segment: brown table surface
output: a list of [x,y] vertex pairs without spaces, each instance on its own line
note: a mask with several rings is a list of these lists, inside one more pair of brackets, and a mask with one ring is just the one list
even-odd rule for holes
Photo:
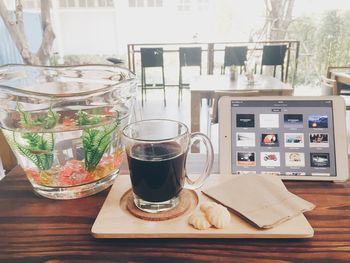
[[0,261],[11,260],[18,262],[69,261],[75,260],[101,262],[111,261],[124,262],[196,262],[200,261],[213,262],[229,261],[240,262],[274,262],[278,261],[309,262],[319,261],[326,262],[349,262],[350,258],[350,181],[343,183],[315,182],[285,182],[290,191],[314,203],[317,208],[305,214],[315,231],[315,236],[311,239],[119,239],[110,239],[102,240],[93,238],[90,233],[91,228],[96,217],[104,202],[109,190],[104,191],[91,197],[66,201],[56,201],[37,196],[33,192],[31,186],[19,168],[17,167],[8,174],[0,184]]

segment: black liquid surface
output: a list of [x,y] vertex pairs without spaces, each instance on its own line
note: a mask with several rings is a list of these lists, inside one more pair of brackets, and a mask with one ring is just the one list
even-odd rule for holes
[[[137,196],[146,201],[153,202],[161,202],[169,200],[179,194],[183,187],[185,175],[185,167],[186,153],[182,153],[181,146],[174,142],[166,142],[168,143],[148,144],[137,144],[133,146],[127,154],[128,161],[132,185],[133,191]],[[159,158],[153,158],[153,156],[159,156]]]

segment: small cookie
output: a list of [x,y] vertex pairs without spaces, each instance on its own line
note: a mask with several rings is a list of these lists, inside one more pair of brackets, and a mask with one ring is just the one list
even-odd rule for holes
[[214,202],[206,202],[200,205],[200,210],[205,213],[206,213],[207,210],[212,207],[218,206],[218,204]]
[[231,216],[229,212],[225,207],[221,205],[216,205],[218,206],[211,207],[206,210],[206,218],[208,219],[209,223],[213,225],[215,227],[220,229],[225,227],[229,224],[231,220]]
[[211,227],[211,225],[208,221],[206,217],[203,213],[199,212],[196,212],[190,216],[187,222],[195,228],[199,230],[203,230],[207,229]]

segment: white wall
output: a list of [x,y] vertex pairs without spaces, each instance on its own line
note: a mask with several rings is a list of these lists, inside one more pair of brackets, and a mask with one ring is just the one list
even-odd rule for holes
[[163,7],[155,8],[129,8],[127,0],[115,0],[115,8],[96,8],[92,9],[80,8],[57,8],[57,21],[53,22],[59,25],[60,29],[57,37],[61,39],[58,46],[56,42],[56,51],[60,51],[61,55],[98,54],[114,54],[121,58],[126,59],[127,48],[127,44],[136,43],[163,43],[194,42],[193,36],[198,33],[201,38],[195,40],[200,41],[206,41],[216,30],[212,28],[213,21],[210,15],[210,10],[202,12],[179,12],[177,9],[177,0],[163,0]]
[[76,54],[74,55],[83,54],[113,54],[117,53],[116,24],[115,13],[113,9],[109,10],[105,9],[101,10],[59,10],[59,16],[62,34],[61,37],[64,55]]
[[[178,11],[178,0],[163,0],[163,7],[153,8],[133,8],[128,6],[128,0],[115,0],[115,8],[58,8],[57,22],[60,26],[60,43],[59,47],[61,55],[80,54],[96,54],[115,55],[126,60],[127,44],[136,43],[168,43],[191,42],[247,41],[251,30],[253,16],[261,25],[259,16],[263,2],[259,5],[253,6],[247,5],[238,7],[233,3],[241,0],[223,0],[219,2],[212,0],[207,10],[199,10],[193,5],[191,11]],[[192,38],[197,35],[196,39]]]

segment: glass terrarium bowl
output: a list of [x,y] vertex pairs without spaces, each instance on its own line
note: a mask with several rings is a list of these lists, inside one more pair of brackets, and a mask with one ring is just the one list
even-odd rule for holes
[[34,189],[40,195],[54,199],[69,199],[78,198],[94,194],[110,186],[118,174],[123,156],[123,148],[119,137],[121,128],[129,122],[133,111],[137,85],[135,75],[125,69],[116,66],[94,65],[59,67],[49,67],[18,65],[7,65],[0,68],[0,127]]

